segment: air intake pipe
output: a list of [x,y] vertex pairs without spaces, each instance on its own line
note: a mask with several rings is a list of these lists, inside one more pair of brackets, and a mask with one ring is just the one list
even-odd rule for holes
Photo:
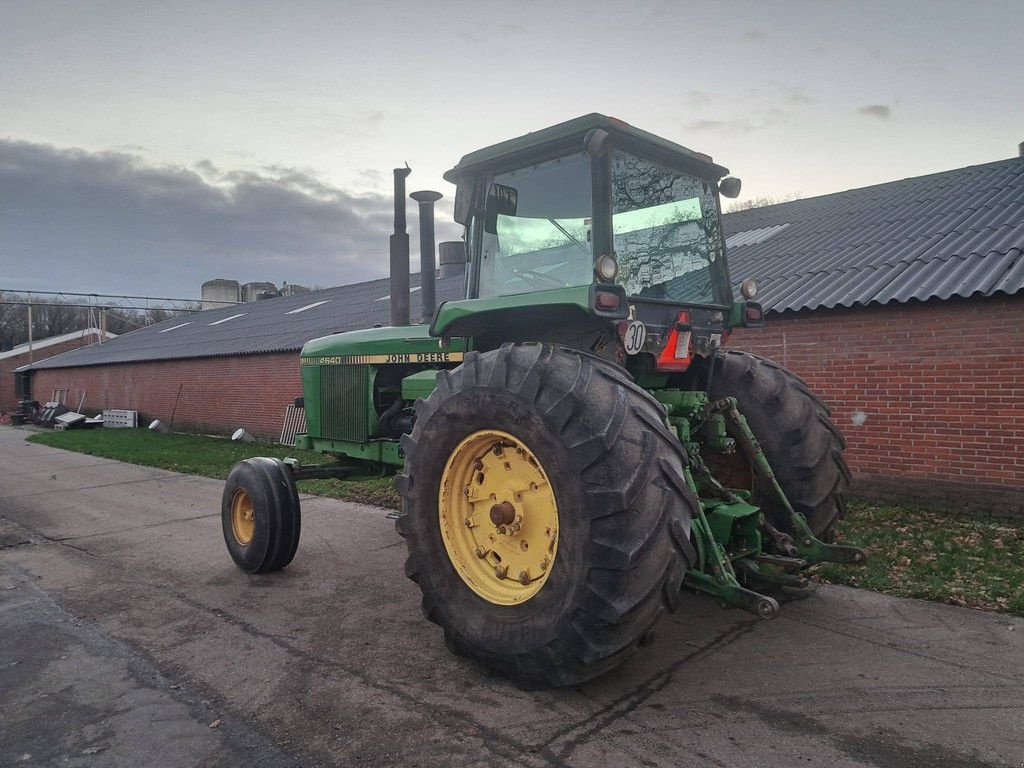
[[407,167],[394,169],[394,233],[390,237],[390,295],[391,325],[395,327],[409,325],[410,313],[409,237],[406,228],[405,178],[411,173],[411,168]]
[[466,243],[461,241],[448,241],[440,243],[438,247],[439,263],[439,277],[443,278],[466,273],[467,250]]
[[434,211],[434,203],[444,196],[439,192],[424,190],[411,193],[409,197],[419,203],[421,304],[423,323],[432,321],[436,307],[436,277]]

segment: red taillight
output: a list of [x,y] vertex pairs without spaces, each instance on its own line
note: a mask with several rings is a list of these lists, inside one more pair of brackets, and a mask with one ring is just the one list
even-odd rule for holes
[[690,313],[682,310],[677,317],[676,325],[669,330],[665,344],[659,357],[656,366],[659,370],[684,371],[688,368],[691,362],[690,346],[691,334],[689,329],[690,323]]
[[763,321],[763,313],[761,307],[750,306],[745,307],[745,320],[748,322],[755,322],[755,323]]
[[620,308],[620,296],[614,293],[598,291],[595,296],[595,307],[600,310],[605,311],[614,311]]

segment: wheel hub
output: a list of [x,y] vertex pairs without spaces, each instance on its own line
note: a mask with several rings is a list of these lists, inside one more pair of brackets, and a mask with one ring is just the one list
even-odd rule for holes
[[538,593],[550,574],[557,548],[558,525],[557,506],[552,487],[538,459],[521,441],[508,433],[496,430],[481,430],[470,435],[459,444],[448,458],[441,479],[438,508],[443,542],[456,572],[477,595],[495,604],[512,605],[524,602]]
[[234,493],[231,504],[231,525],[233,534],[239,544],[246,546],[252,541],[255,530],[255,520],[252,500],[248,493],[242,488],[237,488]]

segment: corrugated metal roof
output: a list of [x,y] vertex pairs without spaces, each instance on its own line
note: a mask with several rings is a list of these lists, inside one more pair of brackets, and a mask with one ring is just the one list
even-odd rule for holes
[[[723,220],[729,244],[730,271],[737,286],[744,277],[755,276],[760,286],[759,298],[768,311],[810,309],[1020,292],[1024,287],[1024,158],[1012,159],[724,215]],[[107,343],[78,349],[37,363],[34,368],[70,367],[125,362],[295,351],[311,338],[389,323],[388,279],[381,279],[299,295],[231,306],[176,318],[122,336]],[[463,275],[438,280],[438,301],[462,297]],[[420,316],[419,293],[411,293],[412,317]],[[418,286],[418,275],[412,275],[412,286]]]
[[1012,159],[724,215],[723,222],[727,236],[730,271],[736,286],[746,277],[755,277],[760,285],[759,299],[767,310],[775,312],[981,295],[1014,294],[1024,289],[1024,157]]
[[[0,352],[0,359],[5,359],[22,355],[32,351],[37,351],[69,341],[92,337],[96,342],[104,333],[100,328],[90,327],[84,329],[43,339],[37,339],[30,344],[26,342],[17,346],[5,352]],[[116,338],[118,334],[106,333],[106,337],[110,339]]]
[[[71,367],[130,362],[298,351],[307,340],[336,333],[390,324],[389,280],[385,278],[293,296],[234,305],[181,316],[126,334],[101,345],[96,344],[52,357],[30,366],[35,369]],[[437,279],[437,301],[460,298],[464,295],[464,275]],[[420,316],[419,290],[413,290],[410,302],[412,319]],[[418,287],[419,274],[411,275],[412,288]]]

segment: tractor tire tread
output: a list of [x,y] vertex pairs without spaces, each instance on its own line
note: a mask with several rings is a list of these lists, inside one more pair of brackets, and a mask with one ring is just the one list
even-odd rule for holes
[[[736,398],[741,412],[747,419],[793,508],[805,516],[812,530],[820,539],[829,540],[845,509],[843,494],[851,479],[850,470],[843,456],[846,441],[832,419],[830,410],[799,376],[776,362],[749,352],[729,350],[720,352],[716,360],[709,395],[712,399],[731,396]],[[784,530],[791,529],[783,511],[776,506],[763,488],[760,495],[766,512],[774,524]]]
[[[599,358],[547,343],[505,344],[495,351],[467,353],[462,365],[440,376],[437,389],[418,408],[413,432],[401,440],[407,463],[399,486],[407,513],[395,528],[410,544],[405,573],[423,589],[423,614],[444,629],[446,644],[457,654],[467,656],[525,688],[573,685],[603,674],[632,654],[663,613],[675,607],[681,582],[694,554],[689,542],[690,520],[699,503],[681,477],[687,454],[666,424],[664,408],[625,373]],[[452,595],[469,591],[449,563],[430,548],[443,548],[436,531],[438,478],[431,475],[445,459],[434,456],[437,447],[424,441],[425,433],[443,435],[452,410],[484,396],[511,399],[534,415],[546,435],[562,444],[569,466],[545,467],[557,489],[561,483],[576,483],[582,502],[578,509],[559,509],[560,540],[570,527],[562,516],[573,513],[581,530],[590,531],[577,545],[583,564],[583,583],[572,586],[571,601],[554,612],[542,631],[527,626],[515,642],[489,643],[489,618],[460,616],[453,602],[499,617],[504,606],[494,606],[479,598]]]

